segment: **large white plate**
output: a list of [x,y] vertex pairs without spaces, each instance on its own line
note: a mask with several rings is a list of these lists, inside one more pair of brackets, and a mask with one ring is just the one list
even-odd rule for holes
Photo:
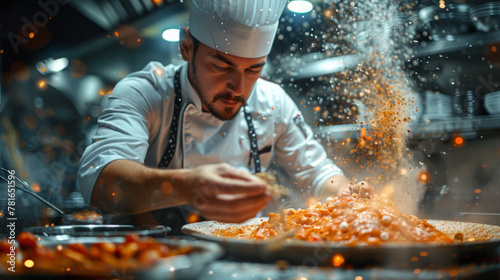
[[458,232],[464,233],[464,239],[492,237],[487,241],[465,242],[457,242],[452,244],[432,243],[390,243],[378,246],[347,246],[339,243],[329,242],[309,242],[298,240],[287,240],[278,238],[266,240],[253,240],[234,238],[226,238],[213,235],[215,230],[244,225],[257,225],[268,218],[254,218],[242,224],[232,224],[209,221],[185,225],[182,229],[183,233],[202,239],[217,242],[226,249],[227,254],[239,259],[266,262],[274,262],[280,260],[285,260],[292,264],[332,266],[332,257],[339,254],[345,260],[344,265],[360,266],[373,265],[393,266],[398,267],[407,265],[412,266],[425,267],[448,266],[455,263],[471,262],[492,254],[500,246],[500,227],[489,225],[451,221],[433,220],[427,221],[446,234],[452,237]]

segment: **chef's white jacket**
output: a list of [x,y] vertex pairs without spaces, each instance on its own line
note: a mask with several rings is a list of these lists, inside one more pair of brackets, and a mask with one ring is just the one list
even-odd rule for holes
[[[188,79],[186,63],[180,66],[169,65],[164,66],[157,62],[151,62],[143,70],[130,74],[117,84],[107,100],[107,104],[98,120],[98,127],[90,145],[86,149],[81,159],[77,182],[85,201],[90,204],[92,190],[102,169],[113,160],[127,159],[152,167],[157,167],[166,149],[174,108],[174,89],[173,82],[175,71],[181,66],[182,115],[175,154],[168,168],[191,168],[208,163],[227,163],[239,169],[254,172],[253,160],[250,160],[250,140],[248,134],[248,128],[242,108],[233,120],[221,121],[207,112],[203,112],[200,99]],[[319,142],[314,139],[312,131],[305,122],[297,106],[279,85],[264,80],[258,79],[247,102],[257,136],[262,170],[275,169],[285,185],[292,184],[301,192],[311,195],[317,195],[321,186],[331,176],[342,174],[341,170],[326,156],[326,152]]]

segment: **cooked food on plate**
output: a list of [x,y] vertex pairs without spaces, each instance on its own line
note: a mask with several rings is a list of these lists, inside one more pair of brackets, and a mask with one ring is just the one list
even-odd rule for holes
[[[0,260],[5,264],[10,258],[8,254],[12,250],[11,246],[16,246],[16,272],[27,273],[42,273],[57,274],[61,273],[85,275],[102,273],[107,274],[113,269],[129,271],[133,271],[150,267],[163,258],[193,253],[196,249],[189,246],[174,246],[161,243],[150,237],[141,238],[135,234],[127,235],[122,242],[111,242],[105,239],[94,239],[94,242],[84,243],[61,244],[52,246],[42,245],[32,233],[22,232],[16,238],[17,244],[11,245],[6,238],[0,241]],[[7,267],[3,265],[4,273],[8,273]]]
[[[451,236],[440,231],[430,223],[413,215],[402,213],[391,200],[385,197],[376,195],[372,198],[361,198],[355,193],[349,196],[341,197],[328,197],[324,203],[318,202],[305,209],[286,209],[279,213],[270,213],[268,221],[264,220],[256,225],[237,225],[212,230],[213,235],[223,237],[235,237],[249,239],[266,239],[276,236],[287,235],[291,238],[312,242],[321,241],[335,242],[346,245],[378,245],[386,243],[424,243],[428,242],[451,243],[458,241]],[[453,234],[460,236],[459,231]]]
[[102,223],[102,216],[92,210],[91,210],[86,209],[79,212],[75,212],[71,214],[71,217],[75,220],[92,222],[95,221]]

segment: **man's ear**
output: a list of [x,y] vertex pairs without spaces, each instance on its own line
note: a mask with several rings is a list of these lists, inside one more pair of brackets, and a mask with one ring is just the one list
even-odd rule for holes
[[193,58],[194,52],[194,48],[193,39],[189,32],[188,28],[184,27],[181,31],[181,39],[179,42],[179,47],[181,55],[184,61],[191,62]]

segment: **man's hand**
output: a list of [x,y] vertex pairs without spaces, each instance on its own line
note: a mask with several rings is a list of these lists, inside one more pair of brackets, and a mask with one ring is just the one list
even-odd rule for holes
[[343,187],[339,188],[339,192],[338,190],[337,195],[339,197],[344,197],[349,196],[355,193],[358,194],[359,197],[364,198],[371,198],[375,194],[375,190],[373,186],[369,185],[367,182],[363,181],[360,182],[355,184],[351,183]]
[[247,172],[235,169],[226,164],[211,164],[197,167],[189,171],[186,175],[183,186],[180,189],[180,193],[183,199],[191,205],[207,218],[225,222],[242,222],[253,217],[268,204],[271,198],[270,194],[266,192],[266,187],[265,182]]

